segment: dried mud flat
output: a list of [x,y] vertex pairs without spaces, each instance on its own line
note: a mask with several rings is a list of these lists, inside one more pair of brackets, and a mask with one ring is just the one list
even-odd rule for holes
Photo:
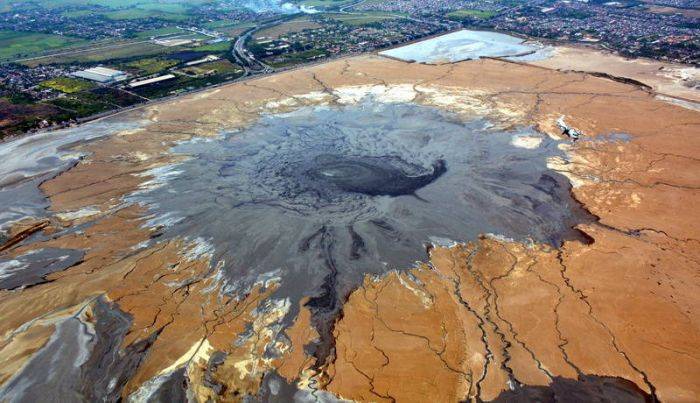
[[[696,401],[700,399],[700,280],[700,215],[695,208],[700,201],[700,113],[655,99],[654,94],[633,85],[584,74],[493,60],[478,60],[438,66],[405,63],[376,56],[361,56],[218,88],[84,126],[81,130],[110,132],[103,137],[57,145],[61,159],[42,159],[41,167],[24,167],[21,146],[13,151],[20,167],[2,180],[9,213],[2,215],[7,231],[0,258],[0,400],[139,400],[386,401],[531,400]],[[489,233],[456,242],[433,240],[423,261],[410,266],[358,272],[356,283],[335,281],[331,254],[318,256],[319,264],[309,268],[301,282],[311,283],[317,292],[287,293],[290,275],[283,266],[250,272],[228,269],[215,238],[198,237],[198,228],[229,226],[228,233],[247,232],[253,243],[257,234],[287,230],[272,220],[246,223],[245,229],[207,215],[181,216],[157,210],[187,191],[174,185],[191,164],[215,162],[223,176],[232,169],[218,153],[202,158],[176,150],[234,138],[268,117],[293,115],[306,108],[359,108],[369,99],[375,105],[415,105],[447,113],[455,126],[485,122],[489,131],[513,135],[512,143],[527,154],[551,139],[560,153],[535,154],[551,173],[567,177],[571,195],[594,219],[578,221],[579,237],[562,237],[559,244]],[[323,158],[322,175],[375,172],[409,181],[439,177],[431,167],[438,159],[408,150],[397,159]],[[332,231],[325,229],[300,244],[326,252]],[[564,139],[556,122],[562,119],[585,135],[576,144]],[[433,184],[405,185],[428,201]],[[230,209],[231,204],[218,187],[210,199]],[[393,251],[391,241],[374,245],[365,237],[366,249]],[[362,214],[374,214],[382,206],[359,204]],[[264,155],[276,155],[276,142],[268,142]],[[347,212],[366,199],[350,198]],[[349,243],[361,252],[362,246],[350,232]],[[190,220],[193,230],[172,233]],[[8,196],[13,190],[27,199],[25,203]],[[385,224],[376,227],[392,235]]]
[[647,86],[653,91],[659,93],[661,98],[666,100],[689,101],[695,104],[695,109],[700,101],[700,69],[693,66],[670,63],[647,59],[629,59],[604,51],[586,47],[557,46],[549,58],[533,61],[532,64],[554,69],[602,74],[607,74],[611,79],[626,80]]

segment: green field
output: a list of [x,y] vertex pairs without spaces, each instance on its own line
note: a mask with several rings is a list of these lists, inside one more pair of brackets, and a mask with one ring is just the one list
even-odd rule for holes
[[33,67],[38,65],[47,64],[88,63],[93,62],[103,62],[116,59],[128,59],[138,57],[151,57],[176,52],[183,49],[182,47],[165,47],[151,43],[146,42],[142,43],[129,42],[115,44],[108,47],[92,49],[86,51],[76,52],[60,55],[44,57],[39,59],[30,60],[22,62],[22,64]]
[[[132,89],[133,92],[152,99],[196,89],[232,80],[239,77],[243,74],[243,69],[224,60],[200,65],[198,70],[210,69],[215,71],[210,75],[206,75],[199,77],[194,77],[178,74],[176,78],[161,82]],[[197,70],[193,70],[189,73],[195,73]]]
[[87,10],[71,10],[62,12],[62,15],[69,18],[80,18],[93,15],[96,13],[92,10],[91,10],[85,9]]
[[281,68],[303,63],[308,62],[314,60],[319,56],[327,56],[327,53],[325,51],[318,49],[312,49],[307,51],[292,53],[284,55],[284,60],[272,62],[273,61],[268,62],[272,67]]
[[214,44],[210,44],[192,48],[193,51],[209,52],[214,53],[220,53],[227,52],[231,47],[231,43],[227,41],[216,43]]
[[336,7],[351,3],[354,0],[300,0],[295,2],[298,4],[313,7],[319,9],[327,8],[332,7]]
[[42,87],[54,89],[65,93],[70,94],[91,89],[96,86],[92,83],[84,79],[65,77],[61,77],[53,79],[44,81],[39,85]]
[[133,61],[125,64],[126,67],[138,70],[143,74],[153,74],[165,70],[178,64],[178,61],[165,58],[146,58]]
[[222,75],[239,74],[243,72],[243,69],[239,66],[230,62],[227,60],[220,60],[212,62],[207,63],[197,66],[203,69],[210,69],[215,70],[218,74]]
[[157,37],[175,34],[181,33],[184,31],[176,27],[167,27],[163,28],[138,32],[134,37],[141,39],[147,39],[153,37]]
[[252,27],[256,26],[255,22],[250,21],[242,22],[233,22],[229,20],[223,20],[219,21],[210,22],[203,25],[206,27],[218,31],[230,36],[237,36],[246,30]]
[[466,18],[488,19],[491,18],[497,14],[495,11],[488,11],[472,9],[462,9],[447,14],[448,18],[456,20],[460,20]]
[[[54,9],[68,6],[72,7],[91,6],[97,6],[112,9],[140,8],[164,11],[165,12],[170,12],[181,7],[188,8],[203,4],[212,3],[214,0],[168,0],[164,1],[160,0],[34,0],[33,2],[45,8]],[[18,4],[16,0],[0,0],[0,10],[10,7],[14,4]]]
[[192,48],[193,51],[197,51],[217,53],[221,53],[226,52],[231,48],[231,42],[225,41],[212,44],[207,44],[197,47]]
[[[90,15],[99,15],[116,20],[126,20],[152,18],[178,22],[188,19],[192,9],[200,5],[213,2],[213,0],[96,0],[32,0],[33,3],[45,8],[50,12],[57,10],[67,17],[72,18],[80,18]],[[9,11],[21,3],[13,0],[0,0],[0,11]]]
[[0,59],[20,58],[38,54],[49,51],[85,43],[82,39],[56,35],[28,32],[0,31]]
[[104,13],[102,14],[109,19],[118,20],[130,20],[152,18],[156,18],[169,21],[182,21],[187,19],[187,14],[182,12],[182,14],[160,11],[156,9],[130,8],[129,9],[117,10]]
[[33,99],[24,99],[19,95],[14,95],[10,97],[0,97],[0,138],[6,135],[17,134],[36,127],[43,120],[50,122],[64,122],[69,119],[84,118],[93,114],[128,106],[143,102],[142,98],[115,88],[103,87],[97,87],[93,89],[76,92],[62,97],[47,101],[37,101]]
[[239,75],[243,73],[243,69],[239,66],[232,63],[227,60],[219,60],[217,61],[211,62],[198,65],[181,68],[176,72],[184,73],[192,77],[201,77],[211,75],[219,76],[220,79],[226,80],[238,77]]
[[365,12],[367,13],[347,14],[332,14],[334,13],[324,14],[324,16],[351,26],[359,26],[371,24],[391,19],[401,18],[401,16],[382,12]]
[[50,101],[47,103],[57,107],[67,112],[72,114],[76,117],[83,117],[92,115],[114,109],[115,106],[107,103],[99,102],[94,102],[71,96],[64,98],[57,98]]
[[312,17],[306,16],[292,19],[262,30],[255,33],[254,38],[258,39],[264,37],[277,39],[282,36],[292,33],[301,32],[308,29],[314,29],[323,28],[320,24],[312,19]]
[[169,2],[171,3],[152,2],[152,3],[143,4],[136,7],[145,10],[156,11],[175,14],[185,14],[191,9],[188,2],[182,2],[185,4]]

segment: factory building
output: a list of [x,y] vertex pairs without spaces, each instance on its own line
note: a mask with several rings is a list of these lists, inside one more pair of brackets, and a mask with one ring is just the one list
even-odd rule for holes
[[86,79],[97,82],[107,84],[118,82],[127,79],[127,75],[124,71],[115,70],[103,67],[95,67],[73,73],[73,76]]

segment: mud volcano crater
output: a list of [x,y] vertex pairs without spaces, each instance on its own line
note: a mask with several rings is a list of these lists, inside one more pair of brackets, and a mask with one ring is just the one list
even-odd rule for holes
[[[279,277],[282,284],[275,295],[290,299],[292,308],[304,297],[309,297],[317,315],[336,313],[342,299],[369,274],[381,274],[393,269],[409,269],[418,261],[427,261],[426,244],[470,240],[487,233],[515,239],[556,244],[579,236],[572,226],[589,219],[570,196],[568,180],[545,167],[547,158],[559,154],[556,142],[528,128],[505,131],[494,129],[488,120],[480,119],[466,122],[443,110],[414,104],[384,104],[368,100],[357,105],[341,107],[307,107],[289,113],[263,116],[256,124],[213,140],[198,140],[179,145],[174,151],[192,157],[165,175],[166,185],[135,197],[151,207],[155,222],[164,223],[164,238],[179,236],[209,244],[230,292],[238,292],[261,278]],[[510,142],[518,135],[540,136],[543,144],[535,149],[516,148]]]
[[309,185],[318,184],[318,192],[327,191],[329,186],[338,191],[357,193],[373,196],[391,196],[412,195],[419,189],[424,187],[438,178],[447,170],[445,161],[440,159],[432,164],[432,169],[426,172],[421,166],[409,163],[398,157],[384,156],[380,157],[364,156],[320,155],[310,161],[311,167],[302,173],[302,182],[309,180]]

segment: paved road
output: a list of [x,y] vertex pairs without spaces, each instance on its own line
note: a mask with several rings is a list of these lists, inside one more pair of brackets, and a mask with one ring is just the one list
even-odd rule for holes
[[245,46],[247,41],[251,38],[253,34],[262,30],[279,24],[290,18],[289,16],[283,16],[256,26],[248,30],[237,38],[232,49],[232,55],[237,62],[244,68],[245,76],[256,74],[265,74],[274,72],[275,69],[261,61],[256,59],[252,53]]
[[[261,74],[268,74],[277,70],[260,60],[259,60],[246,48],[246,44],[253,34],[262,30],[281,24],[288,20],[298,17],[298,14],[285,15],[263,23],[247,30],[237,38],[231,51],[233,58],[244,68],[244,77],[247,76]],[[356,14],[347,10],[366,1],[367,0],[359,0],[345,5],[335,9],[330,8],[323,11],[328,12],[333,11],[344,14]]]

